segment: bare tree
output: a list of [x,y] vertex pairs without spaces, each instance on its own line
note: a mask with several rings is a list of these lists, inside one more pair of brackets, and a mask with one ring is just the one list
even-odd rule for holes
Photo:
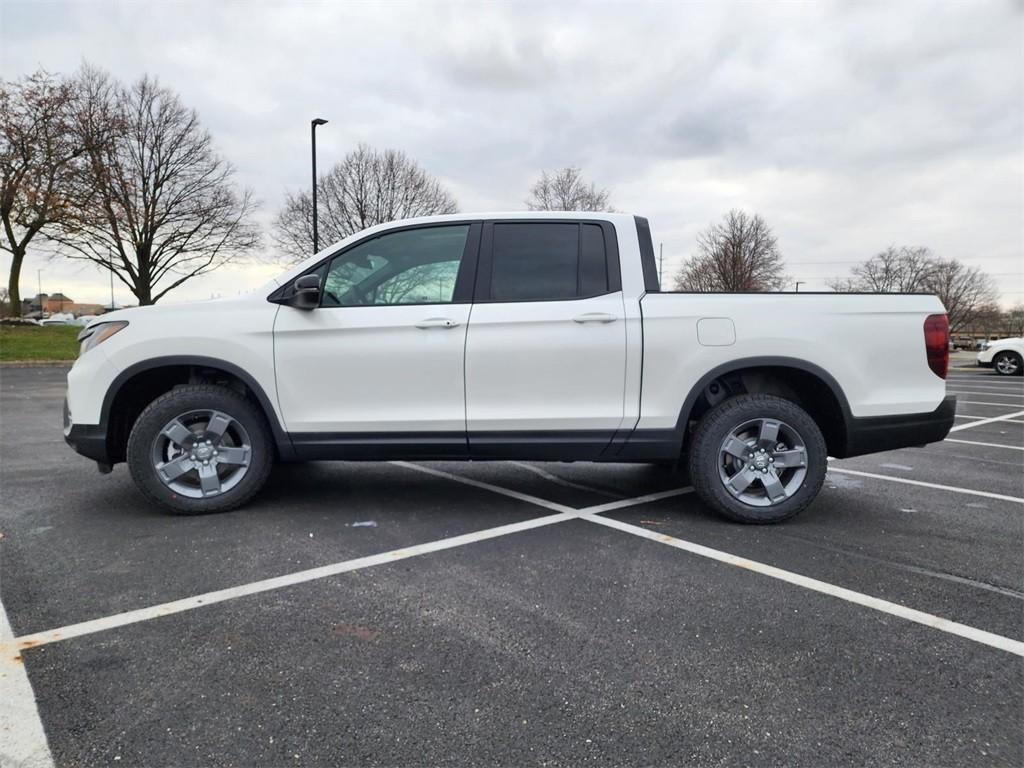
[[68,217],[79,202],[76,198],[86,147],[76,127],[78,100],[75,80],[57,77],[43,71],[14,82],[0,81],[0,216],[3,226],[0,248],[10,252],[12,257],[8,282],[11,313],[15,316],[22,314],[19,282],[22,265],[29,244],[39,232]]
[[[60,223],[51,237],[71,257],[86,259],[110,271],[135,295],[141,305],[152,304],[188,280],[217,268],[258,245],[259,231],[248,219],[255,207],[250,191],[236,191],[233,167],[215,152],[210,135],[201,126],[196,112],[185,107],[176,94],[147,75],[128,87],[95,70],[88,70],[83,87],[86,104],[79,125],[89,149],[87,174],[91,182],[92,196],[73,219]],[[96,134],[111,125],[117,126],[112,135],[100,139]]]
[[600,189],[592,182],[588,184],[583,178],[580,169],[575,167],[567,167],[550,174],[546,171],[542,171],[541,178],[531,187],[530,196],[526,202],[529,210],[542,211],[611,211],[610,200],[610,192],[606,189]]
[[1024,337],[1024,304],[1017,304],[1005,313],[1005,323],[1008,333],[1013,337]]
[[977,313],[987,306],[996,303],[998,295],[994,280],[978,267],[969,267],[955,259],[939,259],[934,262],[934,268],[923,284],[925,291],[935,294],[945,306],[951,332],[956,332],[968,326],[972,321]]
[[[362,144],[318,180],[318,226],[320,242],[333,243],[365,228],[395,220],[421,216],[454,213],[458,210],[456,200],[443,186],[403,152],[390,149],[379,151]],[[311,196],[309,192],[288,193],[274,225],[274,239],[285,257],[295,261],[308,257],[313,251]]]
[[946,308],[951,332],[965,330],[999,298],[995,284],[990,276],[977,267],[969,267],[954,259],[942,259],[935,257],[927,247],[891,247],[852,269],[852,277],[834,281],[830,287],[839,292],[857,291],[891,293],[934,293]]
[[680,268],[673,279],[678,290],[705,292],[761,292],[781,290],[787,281],[782,257],[774,234],[763,218],[756,214],[752,216],[740,210],[731,210],[720,223],[713,224],[698,236],[697,253],[689,258]]
[[851,270],[852,276],[848,278],[841,278],[830,283],[830,287],[837,292],[886,292],[909,293],[921,291],[923,286],[935,269],[935,260],[927,247],[899,247],[891,246]]

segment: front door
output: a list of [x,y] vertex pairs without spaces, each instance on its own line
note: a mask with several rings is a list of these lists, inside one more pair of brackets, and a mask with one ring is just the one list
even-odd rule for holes
[[408,228],[385,233],[359,243],[325,261],[316,271],[322,276],[321,305],[310,312],[282,305],[274,326],[275,363],[279,401],[286,427],[301,456],[304,446],[319,455],[328,455],[333,444],[343,457],[346,444],[365,453],[366,446],[380,445],[384,454],[397,443],[423,446],[423,454],[465,452],[464,352],[479,225],[466,223]]

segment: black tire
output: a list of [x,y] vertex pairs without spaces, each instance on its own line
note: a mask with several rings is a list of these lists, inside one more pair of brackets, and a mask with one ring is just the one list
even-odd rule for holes
[[[127,445],[127,462],[133,480],[144,495],[171,513],[182,515],[192,515],[227,511],[242,506],[260,490],[270,473],[274,457],[274,451],[265,417],[255,406],[239,393],[224,386],[201,384],[177,387],[157,398],[145,408],[133,425]],[[194,498],[178,493],[160,478],[154,462],[154,446],[166,425],[183,414],[210,410],[228,415],[248,439],[248,465],[233,486],[215,495]],[[225,471],[233,472],[229,466]]]
[[[737,396],[724,401],[708,412],[698,423],[691,440],[688,460],[691,482],[700,498],[717,513],[733,521],[749,524],[770,524],[787,520],[802,511],[816,498],[824,481],[827,465],[827,448],[820,429],[808,413],[793,402],[772,395],[755,394]],[[768,506],[752,506],[728,492],[723,474],[729,471],[721,468],[726,461],[722,456],[723,443],[740,426],[760,419],[777,420],[783,423],[801,439],[806,456],[805,472],[801,481],[796,473],[788,475],[796,489],[783,500]]]
[[1004,351],[996,354],[993,358],[993,369],[999,375],[1007,376],[1024,375],[1024,362],[1019,354],[1011,351]]

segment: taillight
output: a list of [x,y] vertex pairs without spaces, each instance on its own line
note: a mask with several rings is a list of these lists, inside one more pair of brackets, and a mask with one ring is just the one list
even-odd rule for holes
[[949,327],[947,314],[929,315],[924,322],[924,334],[927,358],[930,369],[940,378],[945,379],[948,371],[949,359]]

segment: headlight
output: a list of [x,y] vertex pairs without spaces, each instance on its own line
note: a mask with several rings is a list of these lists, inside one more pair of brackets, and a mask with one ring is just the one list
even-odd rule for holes
[[98,323],[84,330],[78,335],[77,339],[80,343],[79,357],[88,351],[128,326],[128,321],[115,321],[111,322]]

